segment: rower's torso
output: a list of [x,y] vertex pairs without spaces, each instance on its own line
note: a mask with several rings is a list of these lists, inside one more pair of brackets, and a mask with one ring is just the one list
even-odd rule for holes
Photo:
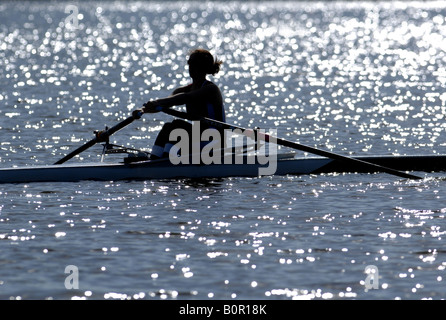
[[210,81],[206,80],[202,85],[196,85],[192,84],[183,88],[185,93],[201,90],[203,94],[199,96],[199,98],[192,102],[186,104],[187,113],[194,117],[200,118],[203,117],[207,117],[212,119],[221,121],[225,121],[223,101],[222,95],[220,90],[215,84]]

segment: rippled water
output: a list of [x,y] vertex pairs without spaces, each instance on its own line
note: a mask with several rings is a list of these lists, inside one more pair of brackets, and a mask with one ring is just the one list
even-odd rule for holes
[[[1,129],[0,166],[51,164],[93,137],[91,131],[116,124],[149,99],[166,96],[176,87],[188,83],[185,59],[191,47],[207,47],[225,62],[221,73],[212,79],[223,89],[228,121],[247,127],[275,128],[281,137],[344,154],[421,154],[444,153],[446,58],[446,8],[442,2],[229,2],[102,2],[54,2],[0,3],[0,125]],[[405,181],[385,174],[363,175],[359,174],[246,178],[200,181],[173,181],[46,183],[0,186],[0,298],[29,299],[141,299],[438,299],[446,297],[444,274],[446,261],[444,240],[446,207],[444,173],[417,173],[427,177],[421,181]],[[151,114],[113,136],[113,142],[138,148],[149,148],[167,115]],[[74,264],[79,270],[79,289],[65,289],[65,267]],[[379,271],[379,288],[365,291],[367,265],[375,265]],[[93,147],[72,161],[99,161],[100,147]]]

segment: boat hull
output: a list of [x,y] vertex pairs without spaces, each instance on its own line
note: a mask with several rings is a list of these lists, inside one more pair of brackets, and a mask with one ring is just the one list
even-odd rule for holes
[[[0,169],[0,183],[58,182],[72,182],[84,180],[109,181],[192,178],[259,177],[259,168],[267,166],[258,164],[223,164],[201,165],[173,165],[166,161],[159,162],[144,162],[127,164],[121,163],[114,164],[100,163],[39,166]],[[274,175],[298,175],[328,173],[337,172],[341,173],[348,172],[371,173],[368,167],[356,166],[337,160],[318,158],[305,158],[281,159],[277,160],[277,168]],[[382,156],[360,157],[355,158],[397,170],[406,171],[423,171],[427,172],[446,171],[446,155],[432,155],[427,156]]]

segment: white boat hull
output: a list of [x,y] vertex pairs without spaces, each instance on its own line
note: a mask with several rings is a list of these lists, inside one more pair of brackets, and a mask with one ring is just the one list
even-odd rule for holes
[[[139,180],[162,179],[187,178],[219,178],[235,176],[244,177],[254,177],[259,176],[260,164],[243,164],[181,165],[173,165],[165,163],[153,164],[148,163],[132,164],[126,164],[122,163],[114,164],[96,163],[84,164],[56,165],[0,169],[0,183],[16,183],[39,182],[60,182],[64,181],[69,182],[85,180],[112,181],[110,180]],[[320,167],[329,162],[331,160],[322,158],[311,162],[295,160],[279,160],[276,174],[280,175],[293,173],[302,174],[308,174]]]
[[[120,163],[110,164],[104,163],[70,164],[12,168],[0,169],[0,183],[58,182],[71,182],[85,180],[110,181],[127,180],[172,179],[181,178],[214,178],[237,177],[259,177],[260,164],[223,164],[201,165],[173,165],[166,161],[159,162],[144,162],[128,164]],[[324,158],[298,158],[294,159],[277,159],[277,169],[274,175],[291,175],[314,174],[332,172],[369,172],[360,167],[356,168],[348,164],[344,164],[340,161]],[[446,171],[446,156],[440,155],[436,156],[390,156],[356,157],[363,160],[390,167],[396,170],[413,171]]]

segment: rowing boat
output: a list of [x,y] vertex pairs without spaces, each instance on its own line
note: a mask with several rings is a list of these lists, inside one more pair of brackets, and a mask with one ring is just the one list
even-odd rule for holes
[[[266,134],[257,129],[252,130],[207,118],[200,119],[213,127],[233,131],[251,138],[254,142],[254,154],[246,144],[241,149],[230,147],[214,151],[222,156],[219,161],[208,162],[208,158],[195,161],[195,153],[191,153],[192,165],[188,161],[176,163],[170,159],[147,160],[149,153],[135,149],[116,146],[109,143],[109,137],[142,116],[143,112],[139,110],[134,110],[131,116],[114,126],[103,131],[95,131],[95,137],[52,165],[25,167],[17,167],[0,169],[0,183],[62,182],[72,182],[86,180],[106,181],[196,178],[257,177],[261,175],[291,175],[314,174],[337,172],[341,173],[346,172],[371,173],[383,172],[399,177],[411,179],[421,179],[421,177],[402,171],[446,171],[446,155],[402,156],[366,156],[350,157],[319,149]],[[105,142],[101,163],[71,164],[64,163],[99,142]],[[301,151],[308,152],[318,156],[311,158],[297,158],[294,153],[278,154],[268,152],[263,154],[262,148],[258,149],[260,141],[275,145],[279,145]],[[127,153],[128,157],[122,162],[103,163],[104,155],[108,153]],[[188,120],[193,120],[185,113],[167,108],[161,110],[168,114]]]
[[[173,165],[167,160],[130,162],[106,163],[71,164],[19,167],[0,169],[0,183],[60,182],[72,182],[84,180],[109,181],[165,179],[194,178],[259,177],[259,168],[265,166],[258,163],[228,164],[183,164]],[[360,165],[356,167],[350,163],[339,160],[321,157],[297,157],[291,154],[277,156],[277,168],[274,175],[304,175],[309,174],[357,172],[362,173],[374,173],[373,168],[365,167]],[[418,171],[431,172],[446,171],[446,155],[396,156],[385,155],[381,156],[364,156],[354,157],[356,159],[402,171]]]

